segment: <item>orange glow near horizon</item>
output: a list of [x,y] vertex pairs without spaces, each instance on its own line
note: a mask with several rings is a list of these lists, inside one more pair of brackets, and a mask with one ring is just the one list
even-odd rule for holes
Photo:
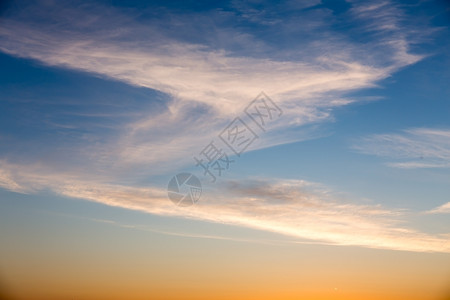
[[[195,299],[277,299],[345,300],[358,299],[376,300],[380,299],[443,300],[450,277],[448,270],[448,254],[434,254],[376,250],[351,247],[304,245],[262,245],[254,243],[240,243],[227,241],[191,240],[175,237],[163,237],[152,240],[157,244],[161,239],[166,241],[166,246],[156,250],[154,245],[139,243],[133,238],[126,239],[130,247],[124,247],[111,240],[98,241],[90,240],[90,244],[67,252],[39,253],[22,261],[10,260],[6,269],[11,271],[3,275],[4,285],[15,299]],[[109,246],[109,253],[103,252]]]

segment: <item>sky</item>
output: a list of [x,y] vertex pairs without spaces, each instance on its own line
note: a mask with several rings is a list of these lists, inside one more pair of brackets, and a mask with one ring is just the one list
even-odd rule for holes
[[0,3],[0,299],[397,299],[450,300],[450,4],[446,1],[431,0],[403,1],[258,1],[13,1]]

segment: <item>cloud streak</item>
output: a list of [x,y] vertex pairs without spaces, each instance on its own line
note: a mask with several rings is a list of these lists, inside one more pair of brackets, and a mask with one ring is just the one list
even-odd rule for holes
[[448,202],[438,207],[427,212],[427,213],[432,214],[445,214],[450,213],[450,202]]
[[[77,179],[66,180],[57,174],[47,173],[41,169],[37,175],[29,170],[7,187],[14,191],[22,191],[24,187],[30,192],[37,192],[42,189],[49,189],[58,194],[68,197],[88,200],[112,206],[141,211],[162,216],[174,216],[268,231],[308,241],[338,245],[371,247],[370,248],[424,252],[450,252],[450,241],[445,234],[429,234],[407,227],[407,210],[388,209],[379,205],[368,204],[362,205],[343,199],[319,184],[300,180],[251,180],[229,181],[203,196],[201,202],[193,208],[180,208],[169,201],[165,190],[157,187],[149,188],[85,181]],[[26,166],[9,166],[18,169],[26,170]],[[6,169],[3,164],[1,170]]]
[[[395,18],[400,12],[388,2],[375,9],[356,2],[348,13],[348,18],[360,24],[359,32],[376,32],[372,41],[363,47],[340,33],[332,31],[329,21],[333,14],[324,9],[310,11],[297,7],[297,13],[302,14],[303,26],[298,32],[292,26],[299,16],[293,16],[282,22],[274,22],[274,34],[269,29],[268,34],[281,35],[290,41],[289,51],[274,46],[268,41],[259,39],[251,33],[230,28],[227,23],[248,21],[248,17],[236,13],[214,10],[205,15],[175,15],[156,17],[145,24],[136,22],[132,15],[125,15],[114,8],[74,3],[68,4],[38,5],[24,4],[23,9],[2,20],[0,31],[0,50],[11,55],[34,59],[48,65],[82,71],[135,85],[156,90],[171,96],[165,108],[157,113],[149,111],[149,116],[133,120],[117,133],[120,137],[98,146],[90,154],[102,153],[102,159],[108,158],[111,164],[131,167],[152,166],[146,169],[170,169],[170,163],[186,164],[193,153],[198,152],[197,145],[206,144],[262,90],[275,100],[285,111],[282,122],[276,124],[259,144],[254,144],[253,150],[301,140],[288,130],[332,119],[332,109],[356,101],[344,97],[347,92],[375,86],[377,81],[387,77],[401,67],[418,61],[421,57],[408,52],[409,37],[399,33],[406,31]],[[224,34],[241,37],[237,50],[232,39],[228,45],[219,37]],[[317,38],[307,38],[297,41],[288,33],[305,35],[305,31],[317,32]],[[204,40],[180,38],[175,30],[180,30],[188,36],[197,37],[203,32],[208,37]],[[213,31],[201,24],[213,25],[211,20],[217,17],[220,24],[216,24]],[[168,29],[172,23],[181,24],[175,29]],[[192,28],[194,20],[199,28]]]
[[395,161],[388,162],[388,166],[407,169],[420,168],[450,168],[450,130],[446,129],[418,128],[405,130],[401,133],[395,134],[383,134],[373,135],[362,139],[354,148],[363,153],[387,158]]

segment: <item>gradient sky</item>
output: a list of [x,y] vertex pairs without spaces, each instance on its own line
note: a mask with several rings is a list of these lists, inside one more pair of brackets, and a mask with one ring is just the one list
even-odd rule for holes
[[[450,298],[450,7],[447,1],[152,1],[46,1],[1,1],[0,16],[0,299],[408,299],[442,300]],[[203,191],[199,201],[190,207],[175,206],[167,196],[168,181],[180,172],[190,172],[201,180]],[[240,156],[235,155],[218,136],[238,116],[259,136]],[[234,161],[214,182],[194,161],[212,141]],[[283,112],[262,130],[245,115],[245,108],[263,91]]]

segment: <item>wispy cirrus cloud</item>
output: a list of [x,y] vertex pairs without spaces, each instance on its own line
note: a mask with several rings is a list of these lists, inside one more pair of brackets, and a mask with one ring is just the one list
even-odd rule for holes
[[[75,2],[48,5],[44,2],[38,5],[26,3],[3,19],[0,29],[0,50],[11,55],[35,59],[47,65],[78,70],[162,92],[170,97],[162,110],[149,112],[149,117],[142,117],[131,120],[116,133],[114,139],[106,140],[90,152],[91,157],[101,152],[101,157],[89,159],[110,160],[109,166],[136,168],[145,165],[148,170],[164,170],[187,162],[199,145],[204,144],[216,134],[262,90],[275,100],[285,111],[282,122],[276,124],[259,144],[255,144],[252,150],[297,141],[302,138],[290,130],[306,125],[332,120],[332,109],[357,101],[344,96],[350,91],[375,86],[378,81],[389,76],[401,67],[418,61],[422,57],[410,53],[408,47],[413,37],[405,34],[405,25],[395,18],[401,15],[395,5],[387,1],[380,7],[365,3],[355,2],[346,14],[358,34],[372,33],[371,40],[359,45],[343,33],[333,31],[333,13],[325,8],[304,10],[318,3],[306,2],[303,6],[281,10],[285,13],[292,10],[295,14],[283,16],[283,22],[275,22],[267,28],[267,36],[280,37],[290,47],[279,47],[270,39],[260,39],[254,33],[228,25],[249,21],[248,14],[242,16],[242,6],[235,2],[238,11],[213,10],[202,14],[195,13],[174,15],[160,9],[146,22],[137,22],[139,12],[124,14],[113,8]],[[244,8],[255,16],[270,9]],[[299,13],[302,17],[302,27],[295,26]],[[275,10],[270,13],[277,19]],[[250,22],[258,21],[252,17]]]
[[[174,216],[268,231],[311,242],[368,247],[372,248],[424,252],[450,252],[450,241],[446,234],[430,234],[408,227],[408,210],[391,209],[375,204],[359,204],[345,199],[320,184],[299,180],[264,179],[252,180],[228,181],[218,186],[202,197],[202,201],[196,205],[195,209],[175,206],[167,198],[166,190],[158,187],[145,187],[87,181],[75,178],[69,179],[50,172],[44,168],[31,170],[26,166],[10,166],[17,170],[22,170],[20,177],[10,178],[15,183],[3,187],[16,191],[37,192],[42,189],[51,190],[59,195],[68,197],[88,200],[112,206],[141,211],[162,216]],[[2,164],[1,169],[5,169],[6,165]]]
[[429,211],[426,213],[433,214],[443,214],[450,213],[450,202],[448,202],[444,204]]
[[418,128],[405,130],[401,133],[383,134],[378,134],[363,138],[358,144],[352,147],[363,153],[383,157],[391,160],[387,165],[399,168],[450,168],[450,130],[446,129]]
[[19,193],[25,193],[29,191],[24,187],[17,183],[14,177],[11,173],[12,172],[4,167],[0,169],[0,187],[7,190],[13,191]]
[[[422,59],[423,56],[411,53],[409,49],[410,42],[415,43],[419,42],[433,31],[433,29],[421,27],[423,29],[418,31],[411,25],[411,21],[397,3],[390,1],[378,1],[374,2],[368,1],[351,1],[354,5],[350,11],[355,19],[361,20],[361,27],[366,33],[367,37],[372,38],[377,43],[369,42],[368,46],[373,48],[368,59],[373,62],[386,64],[386,66],[393,69],[412,64]],[[386,58],[386,53],[381,49],[389,49],[391,54],[390,58]]]

